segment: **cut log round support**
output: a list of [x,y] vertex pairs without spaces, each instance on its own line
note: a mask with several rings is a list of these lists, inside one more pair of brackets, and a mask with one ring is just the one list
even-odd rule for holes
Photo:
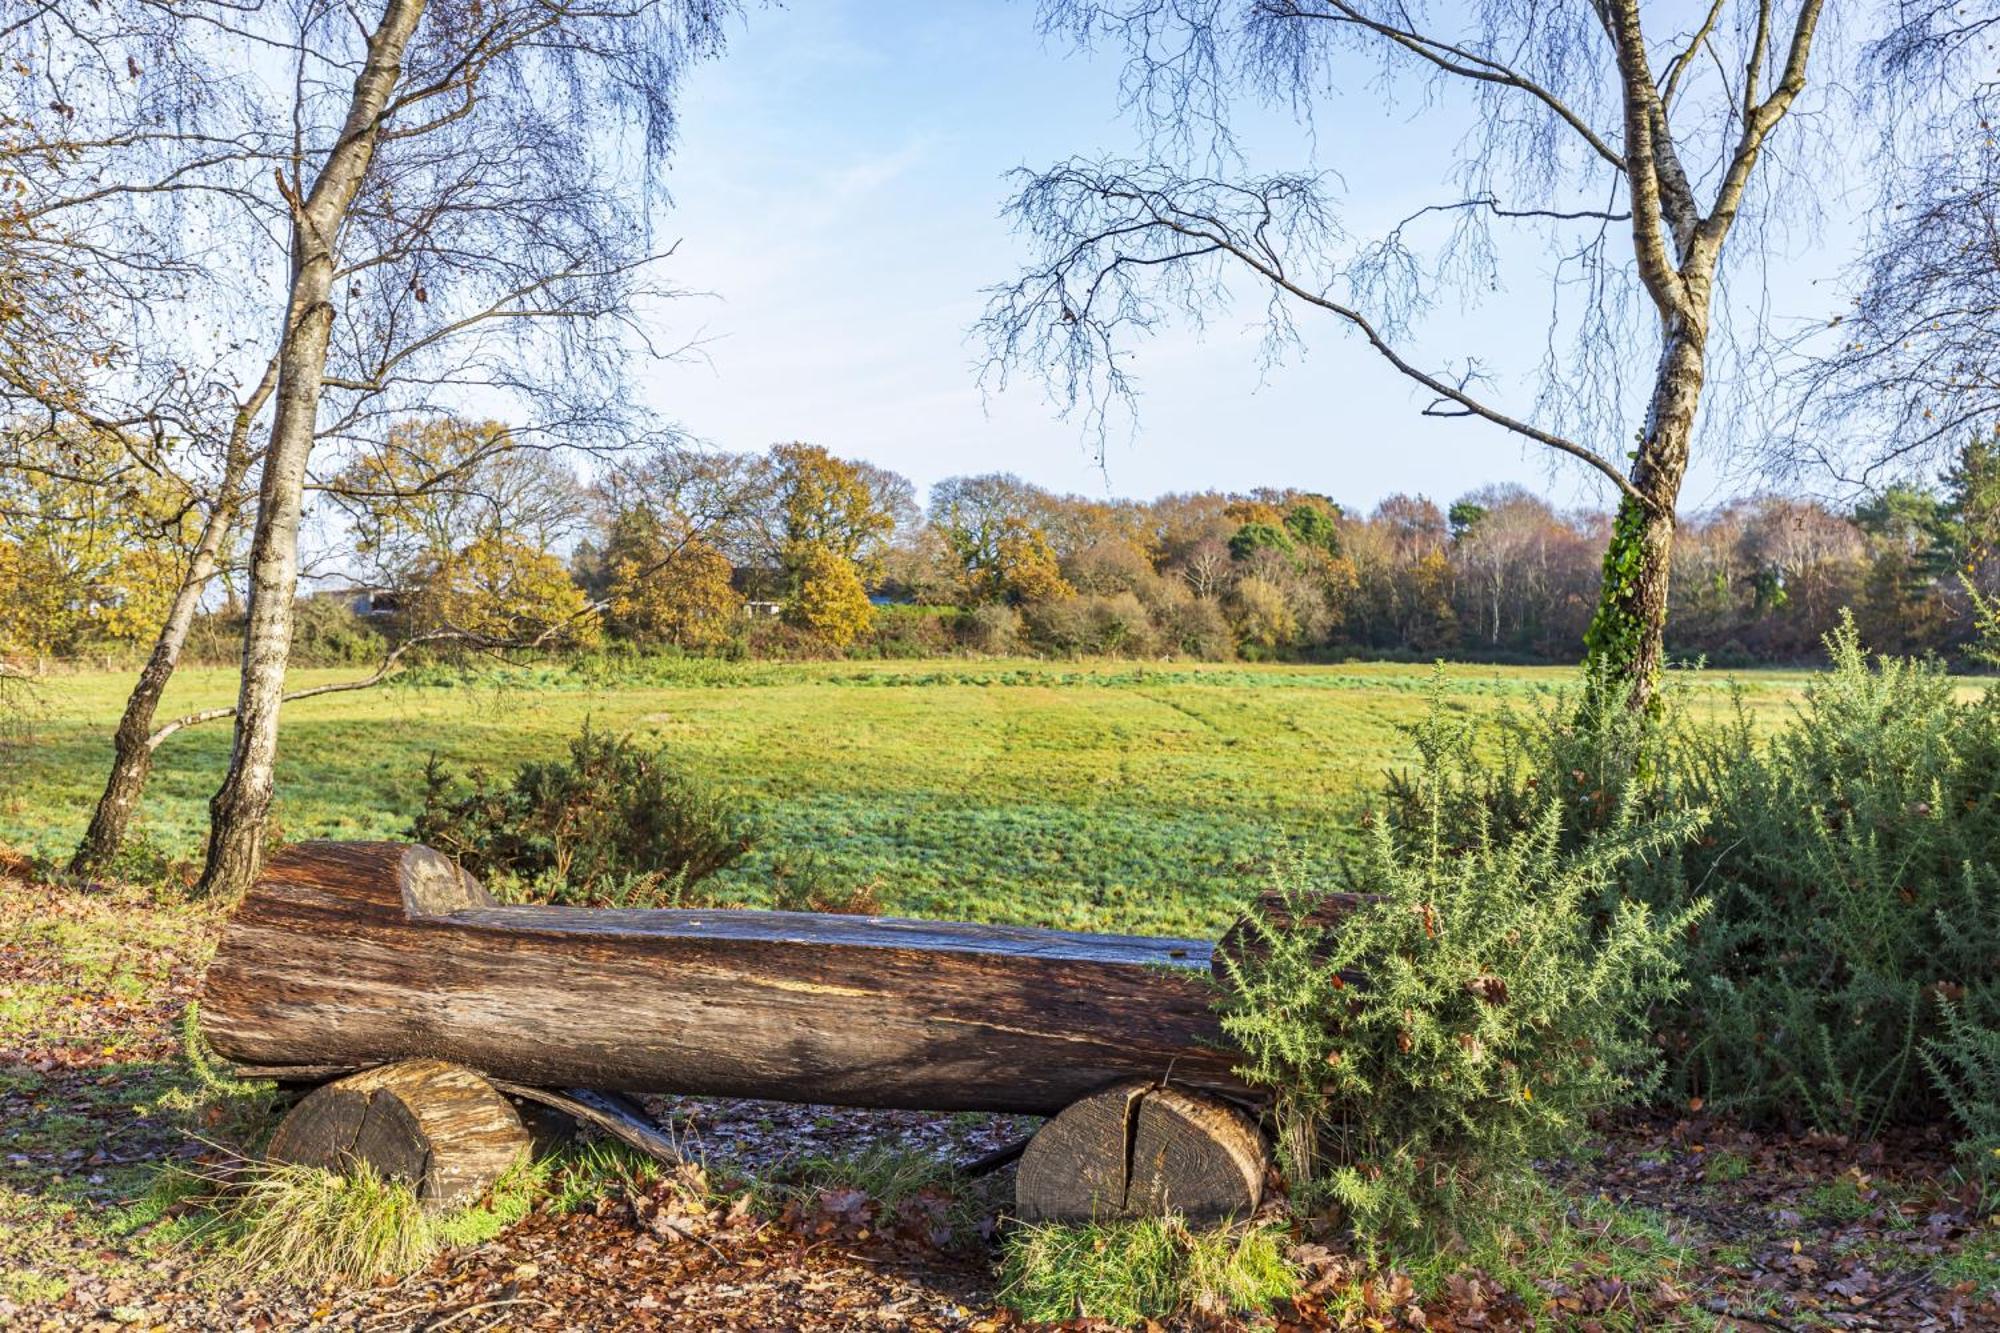
[[732,1096],[847,1105],[1052,1114],[1117,1078],[1162,1079],[1249,1099],[1213,1011],[1207,942],[865,917],[753,911],[648,911],[497,905],[448,859],[427,848],[391,843],[299,843],[280,852],[229,920],[200,995],[202,1033],[219,1055],[243,1068],[353,1068],[415,1056],[448,1059],[496,1079],[536,1087]]
[[1217,1098],[1183,1088],[1132,1079],[1083,1098],[1046,1123],[1024,1151],[1016,1178],[1016,1212],[1023,1221],[1098,1221],[1178,1214],[1201,1224],[1248,1217],[1260,1204],[1269,1157],[1256,1123],[1241,1110]]
[[531,1148],[531,1137],[508,1098],[472,1071],[437,1060],[409,1060],[366,1070],[317,1088],[294,1106],[277,1128],[266,1153],[269,1160],[342,1171],[364,1162],[385,1178],[409,1183],[426,1206],[441,1209],[474,1201]]

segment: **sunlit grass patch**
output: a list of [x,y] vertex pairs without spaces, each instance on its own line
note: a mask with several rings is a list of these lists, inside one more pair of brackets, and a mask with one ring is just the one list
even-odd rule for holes
[[339,1172],[299,1165],[247,1163],[208,1178],[181,1172],[164,1173],[152,1191],[128,1210],[128,1220],[135,1228],[175,1212],[153,1243],[189,1246],[204,1252],[212,1271],[231,1277],[283,1280],[306,1287],[367,1285],[418,1270],[443,1249],[481,1245],[500,1236],[549,1196],[557,1164],[521,1159],[481,1197],[466,1206],[442,1211],[426,1208],[409,1182],[385,1178],[364,1161]]
[[440,1247],[437,1232],[410,1184],[385,1179],[366,1163],[357,1163],[345,1174],[291,1164],[258,1168],[232,1187],[218,1214],[227,1238],[220,1257],[227,1268],[248,1277],[278,1276],[305,1286],[370,1285],[381,1278],[405,1275],[427,1264]]
[[[1301,838],[1323,853],[1327,871],[1348,847],[1342,819],[1407,748],[1399,727],[1419,714],[1433,675],[1427,666],[1385,663],[1275,666],[961,660],[907,663],[746,663],[664,658],[655,661],[550,663],[465,677],[443,670],[392,689],[323,696],[289,709],[279,775],[287,837],[402,837],[421,803],[423,766],[433,752],[453,768],[506,773],[525,760],[554,758],[582,723],[668,745],[720,786],[742,792],[767,829],[763,842],[712,882],[718,895],[769,907],[779,868],[812,853],[839,884],[875,886],[888,913],[1124,932],[1188,935],[1217,934],[1266,883],[1271,846]],[[36,743],[16,751],[18,783],[0,799],[0,834],[52,865],[69,855],[98,793],[129,674],[91,671],[52,679]],[[209,801],[227,759],[228,728],[190,729],[162,747],[143,811],[144,840],[154,861],[197,855]],[[1482,713],[1574,678],[1568,669],[1458,665],[1443,674],[1453,706]],[[178,672],[163,708],[176,712],[227,702],[236,689],[233,671],[195,667]],[[1754,708],[1776,715],[1804,677],[1756,671],[1745,676]],[[300,669],[301,687],[351,677],[352,671]]]
[[1042,1224],[1017,1228],[1004,1241],[1001,1300],[1027,1321],[1093,1318],[1123,1324],[1183,1313],[1261,1312],[1297,1292],[1298,1276],[1284,1255],[1281,1231],[1263,1224],[1237,1229],[1199,1230],[1172,1218],[1080,1225]]

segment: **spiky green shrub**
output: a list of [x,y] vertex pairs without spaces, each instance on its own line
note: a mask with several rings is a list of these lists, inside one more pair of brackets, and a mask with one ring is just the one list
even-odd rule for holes
[[587,725],[570,743],[567,761],[526,763],[503,785],[476,771],[463,791],[434,756],[426,770],[423,806],[411,831],[414,837],[452,856],[475,874],[498,876],[531,885],[539,897],[581,905],[623,906],[676,905],[693,885],[733,863],[748,851],[756,836],[755,822],[728,797],[691,777],[665,749],[647,750],[631,739],[596,732]]
[[[2000,1031],[2000,695],[1988,689],[1969,699],[1938,663],[1868,658],[1850,618],[1826,641],[1832,665],[1809,683],[1794,715],[1778,728],[1759,728],[1739,697],[1733,714],[1705,723],[1690,717],[1685,690],[1669,690],[1650,714],[1594,704],[1613,692],[1593,689],[1503,717],[1488,760],[1439,792],[1408,781],[1392,785],[1391,818],[1408,831],[1437,816],[1448,830],[1474,829],[1482,818],[1507,831],[1525,830],[1546,801],[1562,806],[1566,847],[1588,847],[1616,816],[1666,818],[1697,808],[1714,812],[1701,832],[1648,858],[1625,861],[1600,910],[1637,900],[1670,917],[1705,897],[1713,908],[1686,938],[1687,992],[1655,1016],[1675,1091],[1756,1118],[1796,1120],[1865,1138],[1892,1121],[1918,1122],[1976,1103],[1971,1090],[2000,1106],[2000,1077],[1977,1062],[1975,1034]],[[1958,1110],[1975,1142],[1984,1131]]]
[[1971,1174],[1985,1182],[1990,1190],[2000,1186],[2000,1029],[1971,1020],[1962,1007],[1947,1002],[1942,1008],[1942,1034],[1927,1039],[1920,1055],[1926,1070],[1963,1132],[1958,1149]]
[[[1715,910],[1691,940],[1688,968],[1694,984],[1681,1017],[1665,1033],[1687,1091],[1759,1116],[1803,1117],[1820,1128],[1868,1137],[1892,1121],[1920,1121],[1943,1112],[1942,1088],[1920,1059],[1926,1042],[1948,1040],[1947,1011],[1962,1031],[2000,1031],[2000,695],[1990,690],[1965,700],[1939,663],[1867,658],[1850,621],[1828,638],[1833,668],[1812,680],[1790,724],[1759,740],[1746,718],[1701,738],[1681,761],[1717,815],[1702,841],[1687,850],[1678,895],[1710,894]],[[1633,887],[1661,902],[1658,885]]]
[[1700,914],[1698,905],[1665,917],[1628,901],[1600,913],[1622,866],[1688,837],[1699,819],[1693,812],[1641,823],[1621,804],[1580,847],[1565,847],[1563,805],[1552,797],[1524,828],[1503,827],[1475,796],[1491,778],[1473,757],[1463,724],[1436,703],[1416,734],[1419,763],[1407,780],[1422,823],[1377,819],[1344,887],[1375,896],[1333,928],[1309,920],[1318,889],[1290,876],[1281,881],[1279,911],[1251,918],[1243,945],[1224,951],[1221,1025],[1246,1056],[1240,1074],[1275,1093],[1279,1158],[1296,1201],[1311,1209],[1337,1203],[1366,1243],[1404,1249],[1438,1247],[1482,1230],[1503,1210],[1534,1157],[1570,1142],[1590,1111],[1642,1097],[1654,1079],[1647,1011],[1680,990],[1675,942]]
[[1004,1242],[1001,1300],[1027,1321],[1038,1323],[1087,1318],[1128,1326],[1153,1318],[1192,1313],[1219,1316],[1234,1312],[1258,1313],[1296,1292],[1299,1280],[1284,1256],[1278,1231],[1266,1225],[1240,1230],[1193,1230],[1177,1217],[1084,1225],[1043,1224],[1012,1229]]

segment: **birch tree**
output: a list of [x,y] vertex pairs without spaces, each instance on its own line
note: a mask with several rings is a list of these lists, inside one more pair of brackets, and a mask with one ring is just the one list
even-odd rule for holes
[[[1173,317],[1197,323],[1228,307],[1234,283],[1262,293],[1274,350],[1309,338],[1321,324],[1355,334],[1389,370],[1416,385],[1427,416],[1463,418],[1584,464],[1614,488],[1621,501],[1586,653],[1636,707],[1651,701],[1660,669],[1677,501],[1696,440],[1731,242],[1739,235],[1770,147],[1808,87],[1823,0],[1712,0],[1680,21],[1631,0],[1577,0],[1549,5],[1477,4],[1464,10],[1369,0],[1192,0],[1188,3],[1052,0],[1045,23],[1089,46],[1108,42],[1125,52],[1124,90],[1150,146],[1146,160],[1074,158],[1022,175],[1009,211],[1031,247],[1023,272],[995,291],[982,324],[999,382],[1022,367],[1044,376],[1061,405],[1100,414],[1132,393],[1128,358],[1135,342]],[[1405,92],[1453,123],[1457,146],[1439,167],[1450,189],[1377,237],[1350,237],[1327,174],[1240,171],[1232,120],[1244,100],[1261,98],[1309,123],[1330,92],[1392,97]],[[1546,354],[1531,404],[1510,405],[1478,355],[1432,364],[1410,349],[1418,318],[1454,286],[1464,295],[1500,285],[1496,244],[1510,236],[1546,246],[1552,272]],[[1632,345],[1644,347],[1639,392],[1623,393]]]
[[[616,423],[617,396],[580,393],[616,374],[648,253],[633,246],[674,131],[673,96],[687,67],[720,49],[728,8],[689,0],[377,0],[358,25],[348,5],[308,4],[277,46],[292,63],[295,142],[273,178],[288,242],[288,288],[277,346],[277,383],[250,553],[248,619],[230,769],[211,806],[211,834],[200,890],[240,890],[257,874],[272,791],[298,561],[300,516],[314,444],[324,431],[347,432],[376,415],[464,396],[468,385],[535,396],[540,429],[578,434]],[[346,396],[323,422],[328,391]]]
[[[62,152],[0,151],[0,165],[40,182],[98,180],[103,189],[70,191],[60,229],[53,215],[1,238],[0,257],[107,234],[120,199],[140,218],[184,209],[175,270],[208,284],[171,303],[115,266],[101,266],[98,294],[128,283],[139,319],[121,335],[135,357],[167,347],[182,366],[207,356],[227,365],[237,413],[211,439],[256,491],[248,519],[247,622],[237,704],[158,727],[137,691],[83,864],[102,857],[136,797],[148,751],[181,727],[229,715],[236,724],[229,771],[214,800],[203,891],[239,890],[256,874],[272,790],[306,499],[396,420],[473,413],[505,416],[526,448],[606,450],[656,434],[630,406],[623,373],[631,357],[660,354],[634,312],[674,291],[662,281],[649,225],[675,128],[674,99],[686,70],[719,51],[735,7],[682,0],[102,0],[87,7],[32,5],[0,24],[10,50],[35,52],[19,97],[27,107],[48,82],[96,82],[90,98],[53,98],[81,118],[99,108],[123,108],[111,133],[63,132]],[[103,357],[118,391],[130,394],[137,361]],[[236,521],[233,501],[214,506],[219,535]],[[84,413],[106,399],[101,382],[72,405]],[[166,88],[194,90],[173,106]],[[156,61],[174,78],[153,82]]]
[[244,256],[227,248],[239,177],[260,144],[237,78],[214,64],[198,8],[133,0],[97,0],[89,6],[23,6],[0,25],[6,72],[0,81],[0,188],[13,203],[0,220],[0,401],[11,420],[0,470],[68,463],[80,479],[90,458],[117,457],[101,482],[122,488],[130,477],[182,498],[177,526],[195,534],[180,552],[179,577],[117,726],[110,777],[72,866],[79,873],[97,872],[117,853],[151,766],[154,716],[205,594],[226,556],[257,451],[252,429],[275,384],[275,361],[253,355],[211,313],[246,300]]

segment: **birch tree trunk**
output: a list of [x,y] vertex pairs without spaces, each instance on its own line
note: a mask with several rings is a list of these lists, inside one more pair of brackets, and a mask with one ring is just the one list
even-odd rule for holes
[[425,9],[425,0],[384,0],[381,19],[368,39],[366,60],[355,84],[342,130],[305,198],[280,175],[279,187],[291,208],[291,289],[278,358],[277,405],[262,473],[250,561],[248,612],[233,744],[228,774],[211,802],[211,837],[197,894],[238,893],[250,887],[261,864],[264,825],[273,795],[279,719],[293,621],[298,569],[298,536],[307,463],[315,435],[334,312],[331,300],[337,241],[375,150],[383,117],[401,77],[404,51]]
[[1626,688],[1626,702],[1635,709],[1652,707],[1665,663],[1664,641],[1677,502],[1689,459],[1694,423],[1705,377],[1706,321],[1670,322],[1645,425],[1629,478],[1644,500],[1627,496],[1620,502],[1603,565],[1603,587],[1585,642],[1593,681],[1617,681]]
[[1805,0],[1797,14],[1780,74],[1766,97],[1760,87],[1774,34],[1771,0],[1759,5],[1755,42],[1741,85],[1739,135],[1706,214],[1701,212],[1668,124],[1674,78],[1663,87],[1650,67],[1638,0],[1606,0],[1599,14],[1616,53],[1623,91],[1625,168],[1632,200],[1631,221],[1637,272],[1660,317],[1661,349],[1653,392],[1604,563],[1604,587],[1585,642],[1593,682],[1620,681],[1632,709],[1654,708],[1665,658],[1664,639],[1677,500],[1687,468],[1696,415],[1704,387],[1711,307],[1720,258],[1769,135],[1801,92],[1823,0]]
[[275,385],[277,367],[275,359],[233,417],[217,494],[149,658],[133,688],[115,734],[113,763],[89,826],[70,864],[70,873],[83,876],[101,873],[119,854],[151,770],[157,739],[151,734],[158,705],[179,661],[201,599],[219,565],[221,553],[240,511],[240,494],[249,465],[248,435]]

